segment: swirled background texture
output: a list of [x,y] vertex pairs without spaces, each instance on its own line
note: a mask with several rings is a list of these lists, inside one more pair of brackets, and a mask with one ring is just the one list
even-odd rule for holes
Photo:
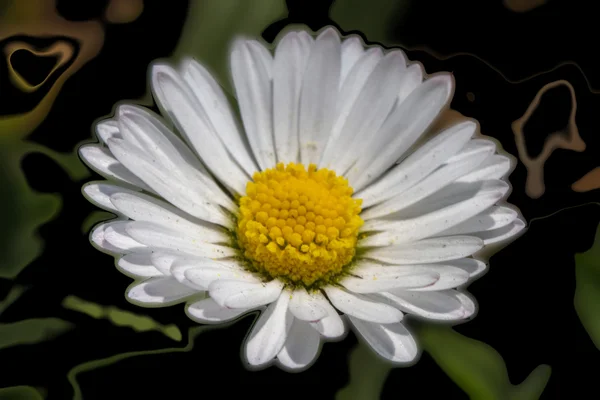
[[[118,0],[0,0],[0,300],[0,399],[210,398],[235,396],[242,389],[245,396],[268,398],[368,399],[433,398],[462,399],[574,399],[598,397],[597,380],[600,367],[600,121],[600,65],[594,3],[548,0],[439,1],[425,0],[196,0],[182,1]],[[317,363],[305,373],[291,374],[273,368],[260,372],[246,371],[239,360],[240,345],[255,316],[248,316],[225,328],[198,326],[174,309],[142,309],[127,303],[122,292],[130,281],[112,267],[113,259],[94,250],[86,237],[92,224],[106,217],[83,198],[79,187],[93,175],[76,156],[77,145],[92,140],[92,122],[111,113],[116,101],[129,100],[152,106],[146,83],[147,66],[152,59],[194,55],[226,82],[226,46],[235,34],[260,35],[269,43],[289,24],[305,24],[314,30],[332,24],[343,32],[360,34],[368,42],[405,49],[410,59],[421,61],[428,72],[453,71],[457,84],[452,110],[480,120],[482,132],[496,139],[519,160],[510,178],[513,188],[509,201],[519,207],[530,225],[527,233],[492,257],[488,274],[468,287],[479,301],[479,314],[471,323],[453,327],[421,324],[415,327],[426,352],[414,367],[391,369],[349,335],[343,342],[325,346]]]

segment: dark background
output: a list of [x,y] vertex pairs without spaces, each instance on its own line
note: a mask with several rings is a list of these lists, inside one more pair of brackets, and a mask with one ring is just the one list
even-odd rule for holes
[[[482,132],[499,140],[507,152],[518,155],[510,123],[521,117],[541,86],[559,79],[568,80],[575,88],[578,103],[576,123],[588,149],[582,153],[557,149],[546,164],[546,193],[537,200],[525,195],[526,168],[520,162],[510,178],[513,189],[509,202],[519,207],[530,226],[527,233],[492,258],[490,272],[468,288],[479,301],[479,315],[471,322],[455,327],[458,332],[491,345],[504,357],[512,383],[520,383],[540,363],[550,364],[553,373],[541,399],[595,398],[600,355],[579,320],[572,303],[575,289],[574,254],[590,249],[600,217],[598,203],[598,190],[577,194],[569,186],[599,163],[600,139],[597,112],[600,101],[589,87],[600,87],[597,27],[592,9],[595,2],[552,1],[527,13],[512,13],[499,1],[413,1],[387,33],[406,48],[409,59],[421,61],[428,72],[453,71],[457,83],[452,108],[481,122]],[[55,162],[40,153],[25,157],[22,166],[30,185],[40,192],[59,193],[64,203],[59,216],[39,230],[45,242],[45,252],[19,275],[15,282],[31,287],[16,303],[2,314],[2,323],[37,317],[58,317],[76,323],[76,328],[52,341],[0,351],[0,386],[27,385],[46,388],[48,399],[70,399],[74,395],[66,373],[80,363],[130,351],[180,347],[187,343],[187,329],[197,325],[186,318],[181,306],[144,310],[129,304],[122,294],[131,281],[112,267],[114,259],[95,250],[80,229],[83,220],[95,209],[80,193],[82,182],[73,182]],[[348,381],[347,357],[357,341],[352,333],[342,342],[325,345],[318,362],[305,373],[292,374],[273,368],[258,373],[245,370],[239,358],[240,348],[255,316],[250,315],[229,327],[203,332],[192,351],[136,357],[77,376],[85,399],[128,398],[225,398],[235,395],[266,398],[331,399]],[[28,139],[58,151],[70,151],[81,141],[90,138],[92,121],[110,113],[116,101],[141,97],[146,89],[146,69],[150,60],[170,55],[178,39],[187,9],[186,1],[170,1],[169,7],[147,0],[143,14],[132,24],[107,26],[105,44],[100,54],[72,77],[64,86],[49,116]],[[465,395],[425,352],[416,366],[392,370],[382,391],[382,399],[425,398],[467,399]],[[67,294],[148,316],[165,325],[175,323],[185,336],[180,344],[157,332],[140,333],[63,308],[60,303]],[[567,90],[557,89],[548,94],[524,130],[531,155],[538,155],[548,134],[565,128],[572,101]],[[264,28],[263,38],[270,43],[288,23],[303,23],[316,30],[330,23],[351,34],[327,16],[331,1],[289,1],[289,16]],[[97,18],[104,6],[102,1],[57,1],[58,12],[67,19],[82,20]],[[30,106],[31,98],[13,96],[1,109],[3,115]],[[0,279],[0,299],[5,296],[13,282]]]

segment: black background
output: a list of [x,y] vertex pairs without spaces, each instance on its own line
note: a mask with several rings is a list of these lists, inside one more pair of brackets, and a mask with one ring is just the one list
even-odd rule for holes
[[[579,321],[572,303],[575,288],[574,253],[589,250],[600,218],[598,204],[598,191],[574,193],[569,186],[598,164],[600,123],[595,119],[600,102],[587,85],[600,88],[600,62],[597,57],[599,42],[592,10],[593,2],[553,1],[523,15],[509,11],[498,1],[414,1],[394,26],[390,26],[389,34],[406,48],[409,59],[421,61],[428,72],[453,71],[457,90],[451,107],[480,121],[483,133],[498,139],[509,154],[517,155],[511,124],[522,115],[540,87],[563,78],[574,86],[578,99],[577,124],[588,149],[582,153],[557,150],[546,164],[546,194],[535,201],[524,194],[526,170],[520,162],[510,178],[513,191],[508,201],[519,207],[530,226],[526,234],[492,258],[490,272],[468,288],[479,301],[479,314],[472,322],[455,327],[458,332],[491,345],[504,357],[512,383],[519,383],[540,363],[550,364],[553,373],[541,399],[595,398],[600,355]],[[141,309],[128,303],[122,294],[131,281],[113,268],[113,258],[96,251],[79,229],[83,221],[95,208],[80,195],[81,182],[73,182],[59,166],[42,154],[26,156],[22,165],[30,185],[39,192],[60,193],[64,204],[58,217],[40,229],[46,251],[17,277],[16,282],[32,288],[2,315],[2,323],[35,317],[58,317],[75,323],[77,328],[50,342],[4,349],[0,354],[0,387],[24,384],[47,389],[48,399],[69,399],[74,395],[65,374],[82,362],[131,351],[174,347],[174,342],[158,332],[141,333],[62,308],[61,301],[67,294],[149,316],[165,325],[175,323],[184,335],[180,348],[186,344],[188,328],[196,325],[185,316],[182,305],[163,309]],[[352,333],[342,342],[325,345],[318,362],[305,373],[292,374],[273,368],[258,373],[245,370],[239,358],[240,348],[255,316],[249,315],[232,326],[201,333],[193,351],[136,357],[77,376],[85,399],[128,398],[225,398],[236,395],[267,398],[330,399],[348,382],[347,356],[357,342]],[[188,6],[185,1],[171,1],[168,6],[147,0],[142,16],[130,25],[107,25],[105,45],[98,56],[67,81],[48,117],[28,139],[60,151],[71,151],[80,142],[91,137],[91,122],[110,113],[117,100],[139,98],[146,90],[146,68],[151,59],[169,56],[178,39]],[[468,398],[425,353],[416,366],[392,370],[382,392],[382,399],[417,398]],[[545,97],[525,131],[531,155],[539,154],[547,134],[565,127],[571,105],[569,92],[558,89]],[[328,17],[329,1],[289,1],[289,16],[266,27],[262,35],[269,43],[289,23],[304,23],[315,30],[331,24],[350,34]],[[69,20],[95,19],[102,11],[105,1],[57,1],[58,11]],[[27,100],[15,94],[10,111],[28,107]],[[13,282],[1,280],[0,299],[6,295]],[[468,91],[476,96],[472,102],[467,97]]]

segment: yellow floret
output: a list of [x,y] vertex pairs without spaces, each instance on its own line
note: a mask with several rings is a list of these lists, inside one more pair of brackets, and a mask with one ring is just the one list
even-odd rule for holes
[[245,196],[240,199],[240,216],[238,221],[237,236],[245,257],[249,260],[255,269],[274,278],[283,278],[293,283],[308,286],[318,283],[328,283],[351,261],[355,254],[358,232],[363,223],[360,215],[362,200],[352,198],[353,191],[346,179],[327,169],[318,169],[312,163],[306,170],[305,165],[290,163],[286,166],[280,162],[275,168],[255,173],[252,181],[248,182]]

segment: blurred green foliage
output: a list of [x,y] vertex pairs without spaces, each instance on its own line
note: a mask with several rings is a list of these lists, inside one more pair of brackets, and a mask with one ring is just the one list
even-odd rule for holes
[[65,308],[83,313],[93,318],[98,319],[105,318],[112,322],[115,326],[129,327],[138,332],[157,331],[162,333],[166,336],[176,341],[182,341],[182,336],[181,332],[177,326],[172,324],[163,326],[147,316],[137,315],[127,311],[121,310],[113,306],[105,307],[79,298],[75,296],[67,296],[61,304]]
[[428,324],[420,327],[418,332],[421,343],[425,349],[456,384],[468,394],[472,400],[534,400],[540,397],[550,377],[551,371],[550,367],[546,365],[540,365],[520,385],[511,385],[505,363],[499,353],[490,346],[484,343],[464,336],[456,332],[450,327],[438,325]]
[[581,321],[591,338],[597,348],[600,349],[600,224],[596,232],[594,243],[588,251],[575,256],[576,268],[576,288],[574,302],[576,311]]
[[228,55],[232,39],[239,35],[260,38],[262,31],[272,23],[281,18],[285,17],[287,10],[285,0],[256,0],[250,1],[228,0],[200,0],[191,1],[187,19],[183,29],[182,35],[173,54],[173,60],[177,61],[186,56],[195,58],[204,64],[228,93],[232,94],[232,88],[228,65]]
[[386,381],[388,374],[392,367],[390,363],[384,361],[379,357],[364,344],[360,343],[352,350],[349,356],[349,381],[348,385],[338,391],[336,395],[336,400],[370,400],[378,398]]
[[34,388],[29,386],[17,386],[13,387],[5,388],[0,389],[0,400],[43,400],[43,396]]

